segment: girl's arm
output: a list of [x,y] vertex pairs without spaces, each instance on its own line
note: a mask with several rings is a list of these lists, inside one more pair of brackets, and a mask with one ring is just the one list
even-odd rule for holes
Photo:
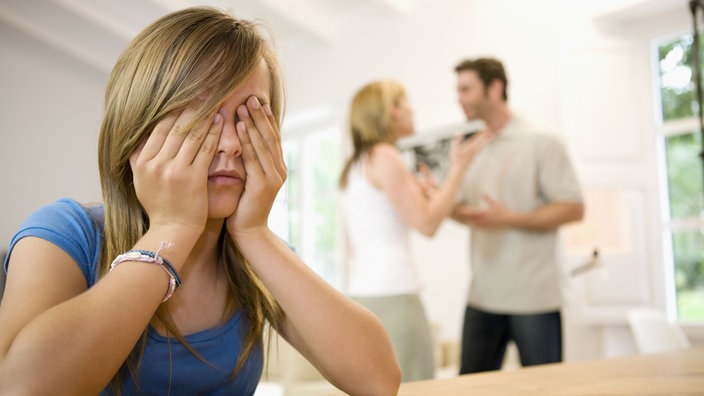
[[145,263],[125,263],[99,281],[94,287],[87,289],[83,275],[74,260],[56,245],[37,237],[25,237],[16,244],[11,256],[5,293],[0,310],[0,394],[45,395],[97,394],[105,387],[127,357],[164,297],[169,279],[163,270],[154,265]]
[[[0,311],[0,394],[45,395],[97,394],[107,385],[131,351],[162,301],[168,288],[169,276],[157,265],[139,262],[123,262],[89,289],[76,262],[59,247],[43,239],[27,237],[18,241],[11,253],[6,288]],[[191,119],[196,109],[189,108],[160,122],[144,145],[130,157],[138,197],[150,217],[150,228],[133,248],[156,251],[165,240],[174,245],[161,253],[179,270],[204,228],[207,215],[207,174],[222,127],[220,122],[205,121],[190,132],[192,139],[178,127]],[[186,193],[193,199],[182,200]]]
[[370,311],[338,292],[309,268],[296,254],[267,228],[239,237],[238,244],[243,253],[287,315],[281,332],[282,336],[316,367],[332,384],[349,394],[372,395],[396,395],[401,378],[401,373],[389,337],[380,321]]
[[237,125],[246,173],[245,188],[236,211],[227,221],[227,228],[235,243],[284,311],[287,318],[280,333],[333,384],[349,394],[381,395],[395,395],[401,380],[401,373],[388,335],[380,322],[371,312],[341,294],[313,272],[306,264],[267,227],[267,219],[277,193],[286,178],[286,169],[281,148],[280,138],[275,121],[268,106],[262,104],[253,96],[238,111],[239,121]]

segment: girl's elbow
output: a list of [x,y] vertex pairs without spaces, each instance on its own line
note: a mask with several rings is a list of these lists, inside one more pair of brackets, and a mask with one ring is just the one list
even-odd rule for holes
[[379,375],[376,377],[374,382],[369,384],[370,386],[368,395],[387,396],[397,395],[402,379],[402,373],[399,365],[396,363],[385,370],[381,370]]
[[356,375],[347,376],[339,381],[335,381],[326,376],[333,385],[347,394],[354,395],[385,396],[393,396],[397,395],[402,379],[402,374],[398,362],[394,359],[393,363],[388,363],[373,365],[366,365],[364,370]]
[[397,395],[402,379],[402,372],[399,364],[397,363],[393,371],[389,376],[387,382],[388,382],[385,389],[388,393],[386,394],[393,395]]

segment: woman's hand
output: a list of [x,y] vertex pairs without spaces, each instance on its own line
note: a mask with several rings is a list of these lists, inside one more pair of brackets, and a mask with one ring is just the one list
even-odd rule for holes
[[422,190],[423,194],[426,199],[430,199],[437,194],[440,188],[438,184],[437,180],[426,164],[419,164],[419,172],[417,179]]
[[487,131],[483,131],[475,134],[465,141],[461,135],[455,136],[451,144],[450,153],[450,157],[452,166],[456,166],[464,170],[471,162],[475,156],[483,147],[494,139],[494,134]]
[[280,137],[276,121],[268,104],[263,105],[253,96],[247,99],[246,103],[238,107],[237,112],[239,120],[236,126],[239,139],[242,146],[242,155],[246,176],[244,189],[235,213],[227,219],[227,227],[230,234],[236,239],[236,235],[261,227],[267,227],[268,217],[274,201],[287,176],[287,171],[283,156]]
[[222,129],[222,116],[215,113],[203,120],[189,127],[197,110],[193,104],[178,112],[174,112],[158,122],[150,136],[131,154],[130,160],[137,197],[149,216],[150,227],[161,226],[183,226],[188,227],[200,233],[204,229],[208,212],[208,195],[207,191],[208,171],[214,156]]

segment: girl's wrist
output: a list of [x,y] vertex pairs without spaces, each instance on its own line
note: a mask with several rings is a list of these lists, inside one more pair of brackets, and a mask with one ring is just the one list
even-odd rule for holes
[[201,234],[192,229],[185,227],[158,225],[149,228],[149,229],[132,249],[154,251],[161,247],[160,254],[171,263],[176,270],[180,270],[183,266],[187,258]]
[[266,238],[273,233],[270,228],[266,224],[261,226],[251,227],[246,229],[238,230],[230,233],[233,240],[236,244],[240,245],[248,242],[254,239],[259,240]]

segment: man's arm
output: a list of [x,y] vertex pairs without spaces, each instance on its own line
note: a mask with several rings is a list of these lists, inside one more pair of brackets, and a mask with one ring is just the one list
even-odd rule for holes
[[451,217],[455,220],[471,227],[488,229],[511,228],[533,231],[546,231],[555,229],[564,224],[581,220],[584,214],[584,206],[582,202],[555,202],[547,204],[530,212],[511,211],[485,194],[484,198],[488,205],[483,208],[475,208],[464,205],[458,205],[454,210]]

